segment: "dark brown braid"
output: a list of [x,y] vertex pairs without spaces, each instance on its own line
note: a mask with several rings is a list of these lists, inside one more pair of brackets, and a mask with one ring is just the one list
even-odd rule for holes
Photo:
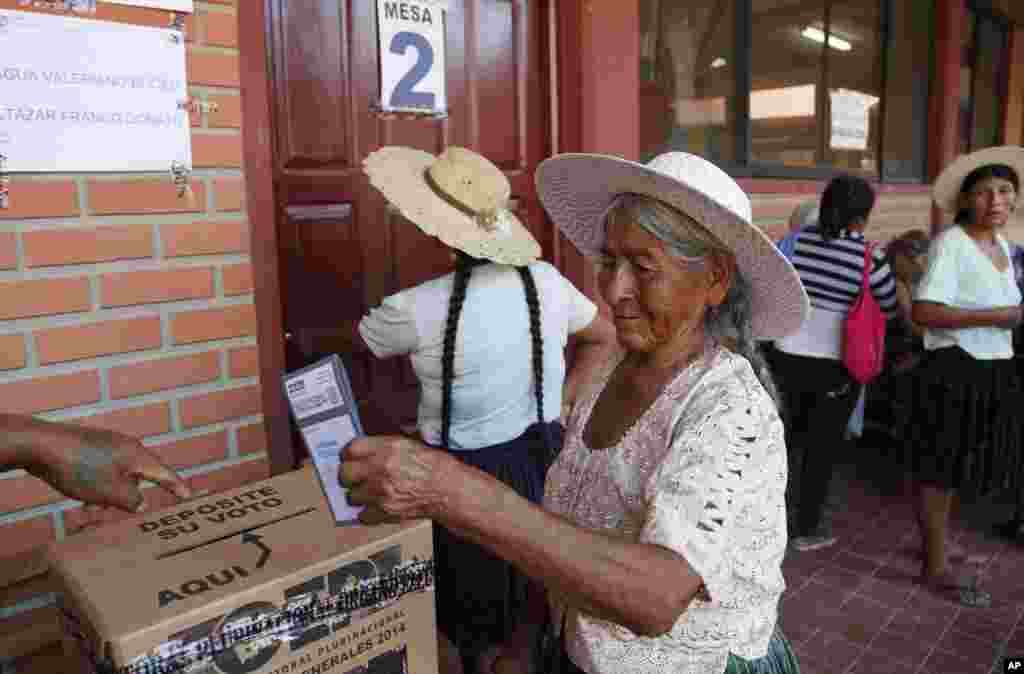
[[[532,340],[532,361],[534,373],[534,382],[538,421],[543,426],[545,422],[544,416],[543,393],[543,344],[541,332],[541,311],[535,282],[528,267],[524,266],[517,268],[524,287],[530,318],[530,325]],[[544,432],[545,445],[548,452],[552,451],[548,434]]]

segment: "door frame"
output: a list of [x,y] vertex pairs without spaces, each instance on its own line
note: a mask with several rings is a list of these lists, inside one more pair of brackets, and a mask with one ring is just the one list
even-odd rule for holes
[[272,110],[272,72],[267,38],[270,28],[268,6],[269,0],[252,0],[247,3],[239,3],[237,8],[239,40],[240,64],[244,179],[249,226],[251,263],[254,271],[254,295],[263,422],[271,476],[295,469],[288,406],[279,381],[285,370],[285,342],[278,246],[278,218],[281,212],[279,196],[276,191],[276,152]]
[[[281,215],[280,196],[276,189],[276,153],[272,103],[272,69],[268,50],[270,25],[269,0],[254,0],[238,5],[239,42],[240,64],[244,174],[253,268],[262,410],[271,475],[276,475],[296,468],[289,412],[280,379],[285,370],[285,342],[280,266],[278,221]],[[615,3],[600,3],[600,11],[595,11],[595,0],[538,0],[538,11],[546,13],[551,34],[548,83],[554,113],[550,122],[551,146],[558,152],[608,152],[636,160],[639,149],[638,102],[618,94],[622,91],[638,91],[639,70],[635,65],[639,56],[638,0],[619,0]],[[554,246],[555,264],[591,297],[596,297],[596,287],[587,265],[570,245]]]

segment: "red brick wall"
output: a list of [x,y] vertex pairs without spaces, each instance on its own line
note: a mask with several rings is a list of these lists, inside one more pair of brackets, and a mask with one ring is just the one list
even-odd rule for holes
[[[75,174],[10,176],[11,209],[0,211],[0,408],[121,430],[136,436],[182,472],[197,490],[220,490],[267,476],[266,450],[260,408],[253,283],[244,195],[236,0],[199,0],[186,25],[190,95],[217,108],[192,112],[193,204],[179,198],[168,176]],[[39,481],[18,471],[0,475],[0,555],[30,560],[34,546],[66,537],[94,519]],[[42,647],[30,633],[47,633],[46,581],[45,576],[0,591],[0,661]],[[167,27],[170,12],[100,3],[95,19]],[[159,505],[168,499],[148,488],[149,499]],[[17,10],[17,0],[0,0],[0,8]]]

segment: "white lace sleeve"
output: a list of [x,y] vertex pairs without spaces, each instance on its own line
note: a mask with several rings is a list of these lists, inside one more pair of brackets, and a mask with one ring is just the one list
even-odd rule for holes
[[763,404],[754,397],[727,386],[704,392],[713,402],[709,405],[697,403],[693,406],[704,409],[687,411],[678,422],[674,439],[668,452],[645,486],[646,518],[640,537],[641,541],[663,546],[680,554],[701,577],[712,602],[729,604],[735,589],[733,541],[737,518],[751,489],[764,484],[756,465],[761,463],[766,425]]

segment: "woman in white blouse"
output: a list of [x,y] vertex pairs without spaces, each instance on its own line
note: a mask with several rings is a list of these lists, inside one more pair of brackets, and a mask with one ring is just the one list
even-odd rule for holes
[[[750,200],[736,183],[718,168],[693,154],[663,153],[645,165],[603,155],[569,154],[546,160],[536,171],[539,194],[553,221],[584,254],[596,260],[599,288],[613,312],[620,351],[594,371],[577,400],[568,421],[565,446],[547,476],[543,509],[516,496],[501,484],[407,437],[358,439],[347,449],[339,475],[353,503],[367,504],[366,523],[394,517],[429,517],[508,560],[544,587],[547,596],[534,595],[531,616],[506,644],[481,658],[482,671],[609,674],[797,673],[796,660],[777,627],[778,603],[785,586],[781,565],[786,547],[786,447],[771,378],[754,340],[776,339],[797,329],[808,313],[808,299],[792,266],[750,219]],[[537,635],[557,634],[550,658],[534,658]]]
[[985,593],[966,590],[949,562],[948,521],[952,497],[957,489],[979,495],[997,488],[1016,488],[1020,474],[1020,384],[1013,360],[1012,331],[1021,321],[1021,293],[1015,281],[1008,245],[1001,233],[1017,203],[1024,160],[1024,149],[1017,147],[988,148],[959,158],[943,171],[932,190],[936,205],[956,215],[956,225],[941,233],[931,245],[927,270],[916,288],[912,312],[913,321],[925,327],[924,345],[927,355],[918,370],[907,437],[920,487],[919,520],[924,547],[922,581],[934,590],[971,606],[986,605],[990,599]]

